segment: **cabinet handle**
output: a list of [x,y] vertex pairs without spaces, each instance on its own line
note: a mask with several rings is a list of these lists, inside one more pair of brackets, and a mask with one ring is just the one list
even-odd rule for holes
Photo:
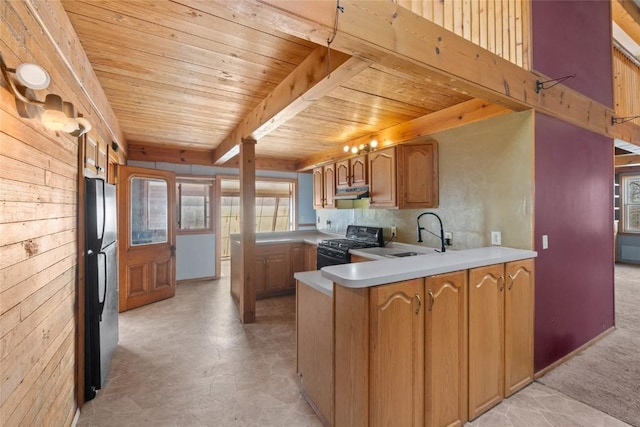
[[513,286],[514,282],[514,275],[513,277],[510,273],[508,276],[508,278],[510,281],[510,285],[508,286],[508,290],[511,290]]
[[498,283],[502,283],[499,288],[499,291],[502,292],[504,288],[505,280],[504,276],[502,275],[501,275],[498,280]]
[[429,298],[430,296],[430,301],[428,310],[431,312],[432,311],[435,300],[435,298],[432,290],[430,288],[428,291]]
[[415,297],[418,301],[418,307],[416,309],[415,313],[416,315],[420,313],[419,312],[421,308],[422,302],[419,294],[417,293],[416,292]]

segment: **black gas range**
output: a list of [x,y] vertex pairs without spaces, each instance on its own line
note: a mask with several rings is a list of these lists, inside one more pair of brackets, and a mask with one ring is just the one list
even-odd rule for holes
[[349,263],[351,259],[349,249],[358,249],[384,246],[383,232],[382,228],[365,226],[348,225],[345,238],[324,240],[318,244],[317,257],[317,269],[327,266]]

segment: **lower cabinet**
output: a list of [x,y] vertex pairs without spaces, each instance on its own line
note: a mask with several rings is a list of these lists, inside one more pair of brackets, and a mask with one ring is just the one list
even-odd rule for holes
[[425,290],[425,387],[425,427],[451,426],[463,426],[467,419],[467,296],[467,270],[426,277]]
[[[366,288],[350,288],[334,285],[333,304],[333,421],[329,412],[322,412],[323,418],[336,427],[377,426],[462,426],[533,380],[533,331],[534,261],[529,259]],[[298,342],[298,361],[300,370],[300,350],[305,343]],[[308,316],[298,306],[298,317]],[[331,371],[318,365],[318,375],[322,376],[322,370]]]
[[473,419],[502,400],[504,395],[504,264],[498,264],[469,270],[469,418]]
[[424,426],[424,312],[424,279],[417,279],[373,288],[370,292],[370,369],[369,426]]
[[295,280],[292,273],[303,270],[302,248],[302,244],[298,243],[292,244],[278,244],[260,245],[256,246],[256,298],[262,298],[289,293],[293,293],[295,289]]
[[284,244],[280,245],[268,245],[256,247],[256,298],[268,296],[276,292],[285,290],[290,287],[292,273],[290,271],[290,256],[289,245]]
[[521,389],[533,381],[534,369],[534,302],[535,298],[534,291],[534,259],[525,260],[505,264],[506,283],[505,296],[505,398]]
[[473,269],[469,272],[469,418],[473,419],[516,391],[533,381],[533,351],[534,263],[531,259]]
[[304,269],[301,271],[310,271],[317,270],[317,245],[308,243],[303,244],[304,260]]

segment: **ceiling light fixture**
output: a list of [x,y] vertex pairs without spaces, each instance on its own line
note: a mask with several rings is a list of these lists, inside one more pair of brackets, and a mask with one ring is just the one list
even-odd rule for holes
[[[15,98],[17,111],[21,117],[31,119],[40,115],[40,119],[43,125],[49,129],[56,131],[62,131],[78,137],[91,130],[92,126],[89,121],[81,117],[77,117],[73,104],[69,102],[64,102],[60,96],[55,94],[47,94],[44,102],[35,98],[33,91],[46,89],[50,83],[50,76],[40,65],[29,63],[23,63],[15,69],[7,67],[0,52],[0,66],[3,76]],[[39,109],[34,107],[44,108],[43,114],[39,114]],[[10,73],[14,75],[19,85],[15,82]]]
[[361,144],[357,146],[356,145],[350,146],[348,144],[344,146],[343,151],[346,152],[350,152],[354,154],[358,154],[362,152],[370,152],[375,151],[376,147],[377,149],[378,144],[377,140],[373,139],[367,144]]

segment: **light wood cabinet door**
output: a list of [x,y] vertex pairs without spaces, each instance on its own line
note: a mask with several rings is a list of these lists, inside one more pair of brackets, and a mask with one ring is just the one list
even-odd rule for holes
[[102,177],[106,179],[107,175],[108,164],[107,143],[103,140],[99,140],[97,151],[97,174]]
[[469,419],[473,419],[502,400],[504,393],[504,264],[499,264],[469,270]]
[[354,158],[350,159],[351,185],[355,187],[367,185],[367,160],[366,156],[359,156]]
[[533,381],[534,367],[533,361],[534,351],[534,259],[528,259],[505,264],[506,283],[505,296],[505,397],[509,396]]
[[274,245],[260,245],[256,247],[256,297],[263,298],[278,294],[291,288],[292,274],[290,260],[290,244],[276,244]]
[[290,265],[290,272],[288,286],[290,288],[295,288],[296,284],[296,280],[293,276],[294,273],[304,271],[304,267],[305,261],[303,243],[294,243],[290,245],[289,249]]
[[433,208],[438,207],[439,201],[438,164],[438,151],[436,141],[415,144],[404,144],[397,147],[398,157],[397,161],[398,173],[398,204],[399,208]]
[[336,187],[335,164],[323,166],[324,192],[324,208],[331,208],[335,207],[334,196],[336,191]]
[[425,285],[425,427],[453,426],[463,426],[467,417],[467,270],[427,277]]
[[308,271],[317,270],[317,246],[313,244],[308,244],[304,244],[304,271]]
[[84,168],[94,174],[101,177],[106,178],[107,176],[108,161],[107,146],[106,142],[97,136],[93,131],[83,136],[84,144]]
[[335,166],[336,186],[338,188],[348,188],[351,184],[351,177],[350,160],[344,160],[339,162],[336,162]]
[[292,274],[290,268],[289,252],[286,250],[282,250],[265,255],[265,272],[266,288],[267,292],[288,289]]
[[369,411],[369,426],[424,426],[424,279],[416,279],[372,288],[370,294],[370,354]]
[[392,208],[397,207],[396,196],[396,147],[391,147],[368,154],[369,178],[370,207],[377,208]]
[[314,209],[320,209],[324,207],[324,190],[323,167],[318,167],[313,169],[313,205]]

